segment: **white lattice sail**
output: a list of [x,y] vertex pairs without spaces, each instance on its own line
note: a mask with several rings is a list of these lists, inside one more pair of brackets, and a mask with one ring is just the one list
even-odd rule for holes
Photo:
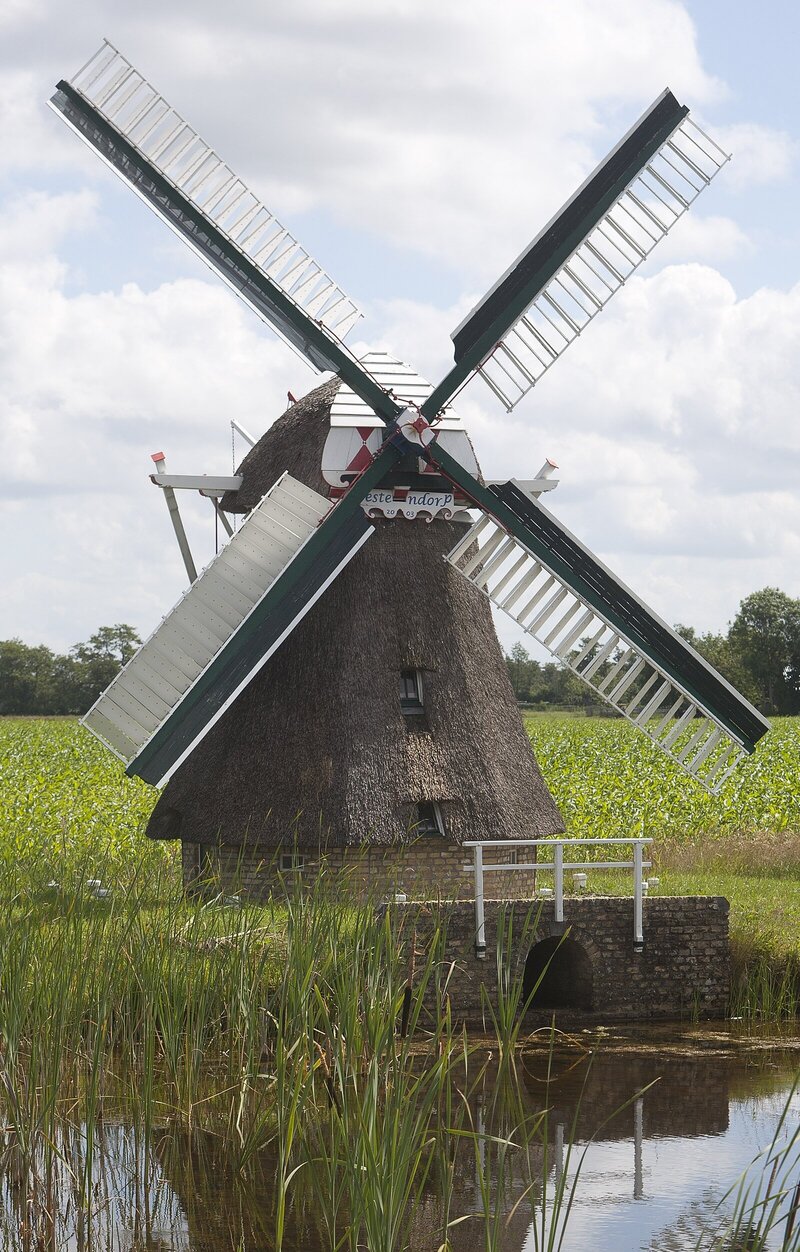
[[[541,557],[535,555],[492,517],[484,514],[445,558],[453,567],[617,711],[649,737],[653,743],[712,793],[719,791],[749,749],[743,739],[699,698],[645,647],[590,604]],[[757,719],[764,719],[694,653],[695,661]],[[675,634],[647,610],[648,616],[664,633]]]
[[[301,310],[329,331],[336,340],[343,340],[362,315],[355,304],[249,188],[179,114],[112,44],[106,41],[93,57],[67,82],[162,179],[221,233],[230,244]],[[87,137],[77,119],[72,117],[62,90],[50,102],[83,139]],[[175,229],[173,214],[147,198],[147,204]],[[108,163],[136,188],[136,182],[121,160]],[[263,317],[265,310],[249,300],[246,287],[240,285],[238,293]],[[200,253],[208,264],[214,263],[207,249]]]
[[[480,345],[474,367],[509,412],[525,396],[645,260],[726,163],[730,156],[688,116],[688,111],[666,90],[453,333],[457,361]],[[504,305],[510,316],[502,321]]]
[[285,473],[266,495],[85,715],[82,723],[127,764],[137,756],[169,718],[303,546],[331,508],[331,502]]

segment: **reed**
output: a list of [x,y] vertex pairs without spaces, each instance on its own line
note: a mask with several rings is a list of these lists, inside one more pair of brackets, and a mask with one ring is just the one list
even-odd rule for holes
[[800,1239],[800,1125],[790,1126],[793,1103],[800,1079],[796,1079],[777,1124],[770,1145],[757,1155],[742,1176],[723,1196],[720,1207],[733,1200],[733,1211],[730,1217],[722,1221],[717,1231],[707,1232],[698,1245],[698,1252],[799,1252]]

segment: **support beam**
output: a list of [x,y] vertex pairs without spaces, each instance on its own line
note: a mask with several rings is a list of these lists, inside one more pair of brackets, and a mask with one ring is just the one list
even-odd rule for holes
[[[177,501],[173,487],[159,484],[163,491],[170,517],[190,584],[197,580],[197,573],[181,517]],[[153,479],[164,475],[166,470],[165,458],[163,452],[152,454],[152,459],[156,466],[157,472]]]

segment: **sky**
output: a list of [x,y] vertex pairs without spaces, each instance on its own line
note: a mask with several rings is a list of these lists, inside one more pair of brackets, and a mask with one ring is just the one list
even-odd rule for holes
[[[558,517],[668,622],[724,631],[744,596],[768,584],[800,597],[800,354],[800,122],[795,63],[800,11],[790,3],[656,0],[437,0],[327,0],[136,3],[0,0],[0,512],[3,540],[0,635],[65,650],[103,625],[128,621],[146,636],[182,593],[186,580],[161,493],[148,482],[152,452],[164,450],[171,472],[229,473],[246,446],[231,441],[231,417],[257,436],[319,378],[230,293],[44,105],[59,78],[70,78],[106,36],[133,62],[301,240],[366,314],[348,342],[355,351],[384,347],[436,383],[452,362],[450,334],[477,300],[666,85],[734,158],[634,277],[510,416],[477,379],[457,402],[487,477],[533,477],[547,456],[559,465],[560,486],[546,501]],[[185,494],[180,500],[198,564],[214,555],[214,521],[209,502]],[[520,634],[498,623],[506,647]]]

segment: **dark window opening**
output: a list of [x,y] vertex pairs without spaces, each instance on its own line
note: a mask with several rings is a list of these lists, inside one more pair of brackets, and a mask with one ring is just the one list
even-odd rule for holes
[[282,853],[280,856],[280,872],[285,874],[298,872],[302,870],[305,864],[305,855],[294,852]]
[[439,806],[433,802],[423,802],[417,805],[416,820],[414,827],[414,833],[419,836],[444,835],[444,827]]
[[542,940],[531,948],[526,961],[523,988],[524,998],[530,1008],[545,1009],[571,1008],[587,1011],[593,1008],[593,971],[590,957],[584,948],[575,940],[555,936]]
[[409,669],[400,671],[400,698],[401,708],[404,714],[409,715],[421,714],[424,712],[422,679],[421,671],[414,669]]

